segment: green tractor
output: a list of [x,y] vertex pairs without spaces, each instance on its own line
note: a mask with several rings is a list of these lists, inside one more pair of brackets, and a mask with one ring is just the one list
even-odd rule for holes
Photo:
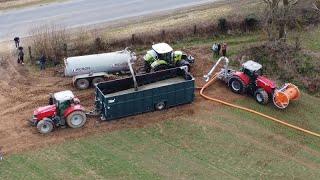
[[145,70],[147,73],[151,71],[156,71],[177,67],[185,66],[188,68],[188,72],[190,69],[190,65],[194,63],[194,58],[190,55],[188,55],[181,51],[173,51],[172,47],[166,43],[157,43],[159,44],[155,44],[152,46],[152,50],[147,51],[147,53],[144,57],[145,63]]

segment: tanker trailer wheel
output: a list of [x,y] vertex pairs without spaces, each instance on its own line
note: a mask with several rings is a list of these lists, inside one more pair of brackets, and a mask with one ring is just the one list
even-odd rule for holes
[[90,83],[88,79],[82,78],[84,79],[80,79],[76,80],[75,84],[77,88],[81,90],[88,89],[90,85]]
[[105,79],[102,77],[95,77],[92,81],[92,85],[94,86],[96,84],[103,82]]
[[53,129],[53,125],[50,119],[44,118],[46,119],[44,119],[39,122],[38,121],[37,127],[38,131],[42,134],[46,134],[50,133]]
[[160,111],[164,110],[166,106],[165,102],[159,102],[155,105],[155,109],[159,111]]
[[67,123],[69,127],[74,128],[78,128],[83,127],[86,122],[86,118],[87,120],[85,113],[82,111],[75,111],[73,112],[67,116]]
[[231,88],[232,92],[240,94],[243,94],[245,90],[245,83],[238,77],[232,77],[229,82],[229,87]]
[[269,99],[268,93],[263,89],[259,88],[261,89],[256,90],[256,93],[255,91],[254,96],[256,100],[259,104],[263,104],[264,105],[268,103]]

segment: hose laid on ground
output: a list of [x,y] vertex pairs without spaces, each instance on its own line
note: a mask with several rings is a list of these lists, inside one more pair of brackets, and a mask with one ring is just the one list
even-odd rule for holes
[[318,137],[320,137],[320,134],[310,131],[294,125],[290,124],[278,119],[267,115],[257,111],[241,106],[229,103],[215,98],[210,97],[204,94],[205,89],[209,87],[211,84],[215,82],[217,78],[217,74],[215,74],[211,79],[210,81],[206,83],[203,87],[196,89],[200,89],[200,95],[206,99],[209,100],[217,102],[228,106],[246,111],[264,117],[280,124],[294,129],[304,133]]

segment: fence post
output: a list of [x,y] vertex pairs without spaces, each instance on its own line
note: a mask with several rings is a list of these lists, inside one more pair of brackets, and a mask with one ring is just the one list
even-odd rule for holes
[[161,35],[161,36],[164,41],[165,37],[165,30],[162,30]]
[[197,33],[197,25],[194,25],[193,32],[194,35],[198,34]]
[[64,53],[65,57],[68,57],[68,47],[66,43],[64,43],[63,46]]
[[28,46],[28,49],[30,61],[32,63],[33,62],[33,58],[31,48],[31,46]]
[[136,43],[135,42],[135,34],[132,34],[131,41],[132,44]]

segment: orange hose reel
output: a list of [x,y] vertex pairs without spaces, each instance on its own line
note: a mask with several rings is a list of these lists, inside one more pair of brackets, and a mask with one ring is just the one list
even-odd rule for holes
[[275,90],[273,97],[273,101],[275,106],[281,109],[285,109],[289,104],[290,101],[293,100],[298,100],[300,96],[300,92],[298,88],[298,87],[293,84],[289,83],[286,83],[282,88]]

